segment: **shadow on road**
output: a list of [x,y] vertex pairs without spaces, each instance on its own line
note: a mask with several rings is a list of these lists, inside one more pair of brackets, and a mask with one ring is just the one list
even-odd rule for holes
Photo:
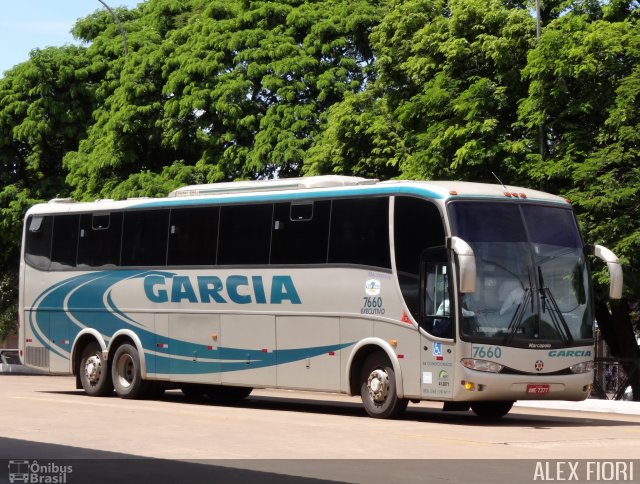
[[378,455],[368,459],[297,460],[287,459],[257,460],[220,460],[186,461],[146,458],[118,453],[0,437],[0,482],[37,482],[109,484],[118,483],[188,484],[192,483],[309,484],[352,483],[381,484],[423,484],[427,482],[446,482],[450,484],[493,484],[497,482],[530,483],[541,462],[534,460],[485,459],[433,460],[425,459],[387,460]]
[[[473,427],[524,427],[530,429],[540,429],[582,427],[640,426],[638,420],[626,420],[623,415],[617,415],[615,419],[608,418],[607,414],[590,414],[583,416],[581,411],[572,416],[560,416],[548,415],[549,410],[542,410],[537,414],[535,408],[527,407],[519,408],[500,419],[484,419],[478,417],[470,411],[462,412],[444,412],[439,408],[427,408],[410,405],[399,420],[405,421],[426,422],[433,424],[475,426]],[[213,400],[205,397],[199,398],[190,398],[177,391],[168,391],[157,401],[180,405],[219,406],[234,408],[246,408],[256,410],[297,412],[304,413],[369,418],[363,407],[360,403],[329,400],[308,399],[296,397],[281,397],[253,395],[241,400],[229,401]],[[50,391],[41,393],[73,395],[84,398],[89,398],[80,390],[74,391]],[[108,398],[118,398],[114,395]]]
[[[50,482],[106,484],[119,483],[136,483],[171,484],[216,482],[223,483],[251,483],[316,484],[340,482],[333,480],[305,477],[297,474],[305,461],[283,461],[284,465],[278,466],[276,461],[228,460],[194,462],[145,458],[125,454],[60,445],[13,439],[0,437],[0,482]],[[272,469],[267,471],[253,469],[260,466]]]

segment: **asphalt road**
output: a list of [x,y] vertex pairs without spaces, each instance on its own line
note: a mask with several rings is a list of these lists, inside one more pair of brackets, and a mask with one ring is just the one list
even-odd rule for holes
[[[530,482],[544,470],[546,477],[571,477],[571,468],[558,466],[557,461],[578,462],[583,482],[596,482],[597,471],[618,473],[616,482],[640,482],[640,456],[640,416],[515,407],[504,419],[486,422],[469,413],[444,413],[438,403],[411,404],[401,420],[369,419],[357,397],[293,391],[255,390],[249,398],[234,404],[220,404],[205,400],[189,400],[178,391],[168,391],[162,399],[151,401],[122,400],[116,397],[92,398],[75,389],[73,377],[0,375],[0,459],[8,460],[9,472],[19,459],[43,463],[74,462],[75,474],[65,475],[65,482],[111,482],[124,476],[136,482],[203,482],[202,473],[217,478],[208,482],[441,482]],[[0,468],[0,482],[8,482],[9,475]],[[607,460],[614,463],[601,469],[595,468]],[[588,460],[599,461],[587,470]]]

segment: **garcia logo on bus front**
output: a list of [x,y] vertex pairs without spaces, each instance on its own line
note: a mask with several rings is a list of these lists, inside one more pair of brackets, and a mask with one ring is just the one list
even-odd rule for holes
[[223,304],[231,302],[237,304],[282,304],[286,302],[293,304],[301,304],[301,300],[291,276],[283,275],[262,276],[258,275],[247,276],[243,275],[229,275],[224,279],[214,275],[191,276],[170,274],[156,274],[144,276],[144,291],[148,300],[154,303],[214,303]]

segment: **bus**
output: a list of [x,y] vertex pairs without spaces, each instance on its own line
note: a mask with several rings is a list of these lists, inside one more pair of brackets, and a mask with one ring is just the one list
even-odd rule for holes
[[531,189],[455,181],[384,181],[339,175],[196,185],[177,189],[167,197],[86,202],[58,199],[31,207],[25,216],[20,273],[20,355],[26,365],[55,374],[74,374],[77,388],[92,396],[116,395],[131,399],[160,396],[167,389],[181,389],[185,394],[230,399],[246,398],[253,388],[280,388],[360,395],[368,415],[384,419],[400,415],[410,401],[442,401],[444,410],[472,411],[480,417],[497,418],[507,414],[516,400],[545,399],[580,401],[589,395],[594,377],[593,302],[588,255],[605,260],[610,272],[610,298],[621,298],[622,272],[618,259],[608,248],[584,244],[570,202],[562,198]]

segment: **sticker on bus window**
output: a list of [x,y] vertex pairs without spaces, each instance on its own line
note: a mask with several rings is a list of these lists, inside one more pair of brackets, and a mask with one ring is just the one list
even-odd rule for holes
[[375,279],[370,279],[366,281],[365,287],[365,291],[367,295],[372,296],[376,296],[380,294],[381,290],[381,284],[379,280]]
[[434,342],[433,345],[433,355],[436,356],[442,356],[442,343],[438,342]]

